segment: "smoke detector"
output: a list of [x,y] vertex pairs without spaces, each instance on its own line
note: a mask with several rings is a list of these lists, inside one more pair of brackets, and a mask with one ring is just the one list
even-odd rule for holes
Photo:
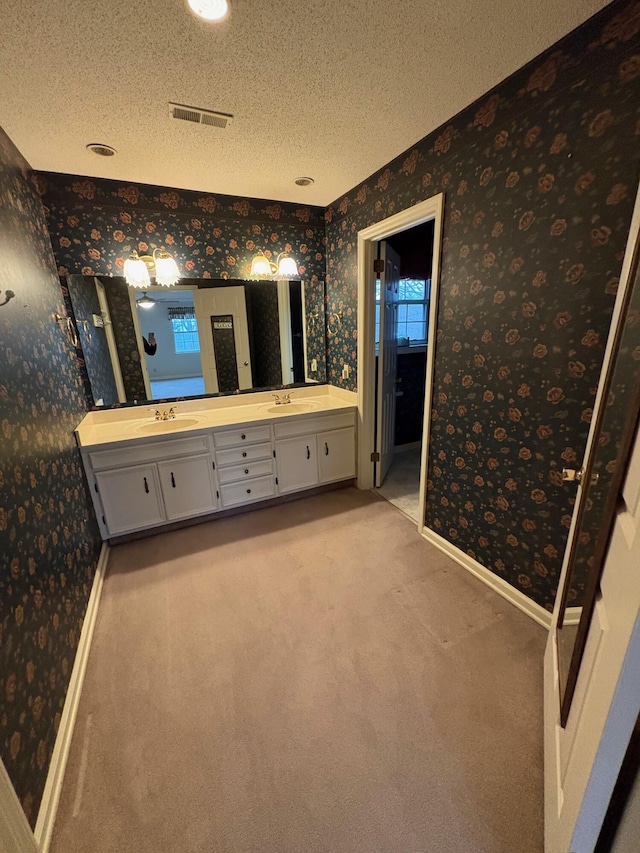
[[233,116],[229,114],[181,104],[173,103],[169,102],[170,118],[216,128],[225,129],[232,123]]
[[113,156],[117,153],[116,149],[111,146],[105,144],[99,143],[91,143],[86,145],[86,149],[97,155],[105,157],[109,157]]

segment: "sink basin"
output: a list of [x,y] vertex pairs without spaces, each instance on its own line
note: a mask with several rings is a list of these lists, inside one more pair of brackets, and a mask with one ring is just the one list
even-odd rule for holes
[[303,413],[311,411],[317,407],[316,402],[306,401],[301,401],[277,405],[273,404],[268,404],[265,408],[267,412],[275,414],[288,414]]
[[178,417],[172,420],[162,420],[145,423],[136,429],[137,433],[150,434],[155,434],[167,432],[176,429],[180,429],[197,425],[199,422],[199,418],[182,417]]

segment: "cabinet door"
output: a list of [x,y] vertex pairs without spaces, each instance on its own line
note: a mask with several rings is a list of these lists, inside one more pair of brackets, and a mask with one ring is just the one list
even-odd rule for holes
[[276,440],[275,444],[276,448],[276,465],[280,494],[314,486],[318,483],[318,472],[315,435]]
[[319,481],[322,483],[351,478],[356,475],[355,454],[355,431],[353,427],[317,433],[317,439],[319,466]]
[[110,535],[115,535],[158,524],[165,520],[160,495],[155,464],[132,466],[124,469],[103,471],[95,475],[106,524]]
[[216,509],[216,501],[211,477],[212,461],[210,454],[192,456],[159,462],[158,467],[166,511],[168,519],[179,519],[205,513]]

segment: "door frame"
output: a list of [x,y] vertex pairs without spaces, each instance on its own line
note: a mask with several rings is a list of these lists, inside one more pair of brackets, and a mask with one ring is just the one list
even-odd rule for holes
[[440,276],[442,232],[443,228],[444,194],[440,193],[358,232],[357,256],[358,276],[357,302],[358,356],[357,385],[359,419],[358,428],[358,469],[357,486],[361,489],[372,489],[374,482],[374,470],[371,455],[375,450],[375,403],[376,399],[375,374],[375,283],[374,260],[376,256],[376,246],[379,241],[425,222],[434,221],[434,235],[427,349],[424,417],[423,422],[418,531],[422,533],[424,526],[428,452],[430,433],[430,413],[432,406],[435,345]]

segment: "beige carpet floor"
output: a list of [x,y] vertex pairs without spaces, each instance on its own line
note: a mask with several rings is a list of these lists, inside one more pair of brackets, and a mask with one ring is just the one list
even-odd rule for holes
[[409,853],[542,853],[542,667],[545,631],[419,537],[413,524],[385,500],[350,488],[121,545],[112,550],[52,845],[52,853]]

